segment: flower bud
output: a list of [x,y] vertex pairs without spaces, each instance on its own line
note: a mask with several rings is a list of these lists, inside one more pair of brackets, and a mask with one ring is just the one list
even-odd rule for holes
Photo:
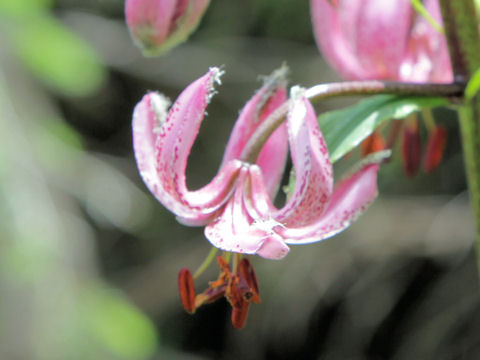
[[428,140],[427,147],[425,152],[423,164],[423,168],[425,172],[429,173],[436,169],[443,157],[444,150],[446,142],[447,133],[445,127],[440,125],[441,126],[436,126],[434,130],[430,134]]
[[178,277],[178,286],[180,298],[182,304],[185,309],[188,313],[194,313],[195,309],[195,299],[196,295],[195,291],[193,278],[190,271],[185,268],[180,270]]
[[194,31],[207,7],[210,0],[126,0],[125,5],[125,9],[126,21],[133,39],[146,56],[154,56],[165,52],[176,45],[186,40],[190,34]]
[[382,135],[376,131],[375,131],[370,135],[360,144],[360,148],[362,157],[364,157],[368,155],[385,149],[385,141]]
[[402,161],[405,174],[409,177],[414,177],[417,173],[420,165],[421,153],[421,141],[418,126],[416,119],[414,123],[407,123],[404,127],[402,139]]

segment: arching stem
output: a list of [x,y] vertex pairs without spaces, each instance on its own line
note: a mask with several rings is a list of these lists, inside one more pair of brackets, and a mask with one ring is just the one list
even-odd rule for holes
[[[362,95],[395,94],[409,96],[433,96],[450,97],[454,98],[463,96],[464,84],[457,83],[445,84],[425,84],[373,81],[356,81],[322,84],[314,86],[305,90],[305,96],[314,102],[329,98],[357,95]],[[258,128],[249,140],[242,153],[240,159],[244,161],[254,163],[268,138],[283,121],[289,107],[289,100],[275,110]]]

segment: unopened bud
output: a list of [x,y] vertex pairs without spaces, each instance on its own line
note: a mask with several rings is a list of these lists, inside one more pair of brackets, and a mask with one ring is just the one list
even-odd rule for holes
[[142,49],[145,55],[150,56],[158,55],[168,50],[179,43],[185,41],[191,33],[195,30],[207,7],[210,0],[126,0],[125,5],[125,9],[126,21],[133,39]]
[[428,173],[436,169],[443,157],[447,134],[445,127],[439,124],[430,134],[428,140],[427,146],[424,157],[423,166],[424,171]]
[[421,155],[421,141],[419,132],[418,127],[412,127],[408,125],[404,127],[402,139],[402,160],[404,171],[407,176],[411,177],[415,176],[418,171],[420,165]]
[[360,144],[360,148],[362,157],[364,157],[368,155],[385,149],[385,141],[382,135],[375,131],[370,135]]
[[196,308],[195,305],[195,299],[196,295],[195,291],[193,278],[191,273],[188,269],[184,268],[180,270],[178,277],[178,288],[181,302],[183,306],[188,313],[194,313]]

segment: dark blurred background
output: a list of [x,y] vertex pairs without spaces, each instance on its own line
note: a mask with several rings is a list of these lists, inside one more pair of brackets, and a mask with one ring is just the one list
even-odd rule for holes
[[[380,198],[356,224],[337,237],[318,244],[294,247],[283,261],[252,258],[259,278],[262,303],[251,307],[246,327],[239,331],[232,329],[228,304],[223,300],[200,309],[193,317],[183,312],[176,290],[178,270],[183,267],[196,268],[211,249],[200,228],[183,227],[147,191],[138,174],[132,152],[130,121],[133,108],[147,90],[159,90],[174,100],[181,90],[213,65],[224,65],[226,72],[218,94],[214,97],[189,162],[188,179],[191,189],[206,183],[216,173],[231,128],[241,107],[260,85],[259,75],[267,75],[284,62],[290,67],[290,84],[310,85],[339,79],[320,56],[313,39],[307,0],[213,0],[197,32],[186,42],[160,58],[144,59],[129,37],[123,16],[123,0],[0,0],[0,359],[332,359],[480,359],[480,331],[479,282],[472,245],[474,237],[455,114],[445,109],[435,111],[438,121],[449,129],[445,160],[433,174],[420,174],[410,180],[403,175],[397,148],[392,161],[380,170]],[[348,106],[358,99],[341,99],[317,105],[318,112]],[[214,265],[196,281],[200,292],[218,275]]]

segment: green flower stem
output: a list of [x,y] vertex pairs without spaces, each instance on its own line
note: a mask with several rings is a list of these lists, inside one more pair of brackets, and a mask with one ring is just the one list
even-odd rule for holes
[[[386,82],[373,80],[369,81],[355,81],[320,84],[312,87],[305,90],[305,96],[314,102],[320,101],[328,98],[357,95],[365,96],[369,95],[392,94],[410,96],[439,96],[444,97],[459,98],[463,96],[464,88],[464,84],[459,83],[445,84],[425,84],[390,82]],[[275,110],[258,128],[249,140],[242,153],[240,159],[251,163],[255,162],[264,144],[277,127],[283,122],[289,107],[289,100]]]
[[[478,26],[478,21],[473,0],[440,0],[445,33],[447,38],[451,61],[455,79],[467,82],[480,66],[480,40]],[[459,117],[467,178],[476,226],[476,247],[478,268],[480,272],[480,98],[477,94],[472,100],[465,100],[460,106],[458,112]]]

